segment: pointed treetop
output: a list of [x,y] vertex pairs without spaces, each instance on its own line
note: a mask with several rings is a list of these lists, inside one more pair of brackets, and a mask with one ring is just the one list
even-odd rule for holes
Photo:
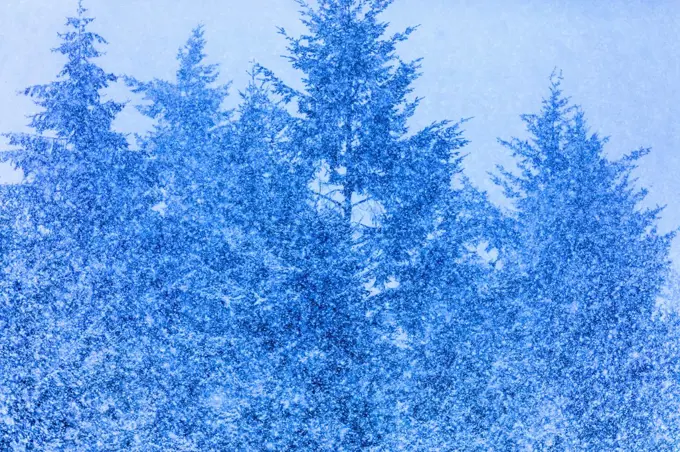
[[[86,34],[86,28],[88,24],[95,20],[94,18],[86,16],[85,13],[89,10],[83,6],[82,0],[79,0],[78,4],[77,13],[75,17],[67,17],[66,25],[71,27],[75,29],[77,34]],[[69,33],[61,34],[60,32],[59,36],[63,37]],[[99,38],[100,42],[105,42],[100,36]]]
[[[76,142],[84,149],[91,146],[93,138],[93,125],[103,133],[108,133],[114,117],[123,108],[123,104],[111,100],[102,102],[101,90],[108,87],[109,83],[118,80],[114,74],[108,73],[91,60],[104,54],[96,48],[100,44],[106,44],[106,40],[99,35],[87,30],[88,25],[95,19],[83,16],[86,10],[79,1],[78,17],[69,17],[66,23],[67,31],[58,34],[61,40],[60,45],[51,51],[65,55],[67,60],[61,71],[57,75],[58,80],[48,84],[32,86],[24,90],[23,94],[31,97],[43,111],[31,116],[30,126],[40,134],[49,130],[54,131],[61,138],[67,138]],[[110,134],[111,143],[115,142],[115,147],[121,146],[122,139],[115,134]],[[99,140],[102,144],[108,140]]]
[[[544,99],[541,111],[537,114],[522,115],[530,135],[529,139],[523,140],[514,138],[509,141],[499,140],[501,144],[510,149],[514,157],[518,158],[518,175],[499,166],[500,174],[494,176],[494,182],[504,188],[506,196],[516,199],[519,210],[529,212],[527,218],[534,222],[535,209],[555,209],[555,205],[570,206],[579,211],[606,198],[610,208],[614,208],[612,193],[616,193],[621,205],[627,205],[638,210],[638,203],[644,199],[647,190],[635,188],[635,180],[631,178],[632,171],[636,168],[638,160],[650,151],[644,147],[615,161],[608,160],[603,147],[609,139],[589,131],[584,112],[578,105],[569,105],[569,98],[563,96],[560,85],[563,77],[553,72],[550,78],[550,95]],[[654,219],[661,209],[639,210],[642,216]],[[546,199],[551,199],[548,204],[542,202]]]
[[219,64],[205,64],[206,55],[204,49],[206,44],[203,25],[199,25],[192,30],[190,37],[177,53],[178,67],[175,80],[171,82],[157,79],[149,82],[143,82],[130,77],[124,78],[135,93],[141,93],[150,104],[136,106],[143,115],[160,121],[158,126],[165,131],[169,126],[194,137],[207,134],[215,127],[220,126],[231,115],[231,111],[223,111],[222,104],[228,93],[230,83],[216,85],[219,74]]
[[218,64],[213,64],[207,65],[201,64],[207,56],[204,51],[206,43],[204,36],[204,26],[200,24],[192,30],[191,35],[183,47],[179,49],[177,58],[180,63],[180,67],[177,72],[177,79],[181,86],[188,88],[193,84],[198,83],[203,86],[215,82],[218,77]]
[[[79,2],[78,15],[75,17],[68,17],[66,24],[71,30],[58,34],[62,41],[60,45],[51,51],[66,55],[69,61],[59,76],[72,75],[75,73],[75,68],[83,65],[87,65],[89,59],[102,56],[104,53],[96,48],[97,45],[109,43],[100,35],[86,30],[90,23],[94,21],[94,18],[85,16],[86,9],[82,6],[82,2]],[[109,74],[107,77],[108,81],[115,81],[116,77]]]
[[78,10],[77,8],[78,17],[83,17],[84,13],[88,11],[87,10],[83,5],[83,0],[79,0],[78,3]]

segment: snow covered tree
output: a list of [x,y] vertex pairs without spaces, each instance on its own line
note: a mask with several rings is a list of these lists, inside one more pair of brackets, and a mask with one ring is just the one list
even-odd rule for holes
[[[407,126],[420,100],[410,98],[413,81],[419,77],[420,61],[404,62],[395,54],[397,44],[407,39],[415,28],[384,38],[388,24],[379,21],[379,16],[392,1],[323,0],[314,8],[300,0],[302,19],[310,33],[294,38],[281,31],[289,43],[289,60],[303,75],[304,90],[293,90],[264,68],[263,73],[273,82],[277,93],[297,106],[297,114],[291,126],[291,141],[310,178],[311,196],[318,209],[318,219],[306,234],[311,240],[301,288],[300,312],[305,312],[300,327],[314,336],[310,344],[316,365],[309,375],[326,407],[323,413],[309,413],[310,418],[323,425],[337,425],[327,433],[342,432],[331,440],[333,447],[366,448],[384,446],[399,435],[397,404],[409,405],[397,395],[405,383],[400,375],[410,372],[391,358],[399,354],[398,337],[411,334],[417,343],[426,329],[423,319],[432,316],[440,318],[445,307],[466,303],[456,296],[476,290],[469,285],[472,274],[483,275],[482,264],[471,259],[472,252],[464,245],[478,242],[483,228],[471,225],[486,200],[465,181],[461,189],[452,188],[453,179],[461,170],[459,150],[465,143],[458,125],[442,120],[412,134]],[[444,287],[452,280],[429,277],[424,282],[421,270],[427,261],[429,269],[438,265],[454,279],[453,273],[470,271],[458,291]],[[467,262],[455,268],[460,259]]]
[[417,98],[409,100],[413,83],[419,76],[420,61],[402,62],[395,53],[397,44],[407,39],[415,27],[383,39],[388,24],[378,21],[379,15],[393,2],[389,1],[332,0],[320,2],[316,10],[301,1],[303,22],[312,33],[295,38],[280,30],[289,42],[290,60],[293,66],[304,74],[304,92],[295,91],[279,83],[279,93],[289,99],[295,98],[302,119],[298,124],[296,140],[302,145],[301,155],[317,172],[316,197],[341,213],[353,234],[375,235],[374,229],[379,229],[383,262],[378,286],[397,271],[395,267],[409,259],[409,251],[431,231],[437,206],[449,191],[451,178],[459,169],[458,148],[465,144],[457,124],[441,121],[409,135],[408,122],[420,102]]
[[91,20],[80,5],[77,17],[69,18],[59,46],[53,50],[67,58],[56,82],[27,88],[24,93],[32,98],[41,111],[32,116],[29,125],[35,133],[7,135],[15,149],[5,154],[25,176],[25,182],[15,189],[14,221],[9,263],[5,271],[5,298],[2,317],[10,322],[3,329],[0,385],[2,411],[8,417],[2,440],[7,447],[47,449],[58,448],[93,448],[99,442],[123,444],[131,435],[122,433],[132,411],[121,390],[126,381],[124,368],[113,363],[112,359],[124,350],[134,331],[134,313],[128,304],[134,293],[132,256],[137,248],[136,236],[138,204],[136,198],[138,155],[128,149],[125,137],[111,129],[111,123],[124,105],[104,98],[101,91],[117,78],[93,63],[101,54],[97,47],[106,41],[88,29]]
[[147,323],[139,332],[144,337],[143,348],[157,351],[149,357],[144,379],[139,381],[140,398],[149,393],[155,396],[148,402],[157,415],[140,429],[146,436],[143,442],[157,444],[169,449],[193,448],[214,449],[210,441],[217,438],[210,401],[228,398],[231,392],[216,390],[228,382],[224,375],[225,357],[233,354],[231,321],[224,303],[244,285],[238,279],[249,269],[242,263],[244,256],[234,238],[236,234],[228,193],[233,188],[226,150],[232,112],[224,109],[223,104],[228,92],[228,85],[218,85],[218,65],[206,64],[204,29],[200,26],[195,28],[177,56],[179,66],[174,81],[154,80],[146,83],[127,76],[126,80],[134,92],[143,96],[144,103],[137,107],[140,112],[155,121],[152,131],[137,139],[145,159],[146,205],[151,215],[146,216],[143,241],[145,252],[138,257],[146,271],[137,282],[145,288],[144,299],[137,302],[145,305]]
[[228,293],[231,282],[223,262],[216,261],[220,255],[227,261],[232,257],[233,251],[224,236],[227,207],[226,194],[231,187],[224,143],[228,136],[230,111],[226,111],[221,107],[227,95],[228,86],[215,84],[219,75],[216,65],[205,65],[205,43],[203,27],[196,27],[178,55],[179,68],[174,82],[159,80],[144,83],[127,76],[127,83],[147,102],[137,107],[141,113],[156,121],[153,130],[138,139],[145,158],[145,171],[147,182],[147,206],[155,212],[146,226],[147,237],[149,284],[167,311],[200,318],[222,303],[220,291]]
[[396,49],[416,28],[390,35],[380,17],[393,0],[298,0],[306,34],[287,38],[290,64],[302,73],[302,89],[292,89],[265,68],[256,66],[234,112],[223,107],[230,85],[219,83],[218,65],[206,64],[204,28],[196,27],[177,55],[178,67],[174,81],[124,79],[144,101],[137,109],[155,123],[133,152],[111,125],[124,104],[105,99],[104,90],[118,79],[95,64],[105,39],[89,30],[91,21],[81,4],[55,51],[67,60],[56,82],[25,89],[41,110],[30,118],[31,133],[7,134],[13,148],[2,155],[26,175],[22,185],[0,187],[0,449],[79,450],[425,450],[546,450],[677,450],[680,400],[677,314],[654,310],[668,271],[671,234],[660,234],[655,226],[662,209],[642,209],[646,191],[636,189],[632,173],[644,149],[613,162],[604,156],[605,139],[589,132],[581,109],[569,106],[555,77],[540,114],[523,116],[531,139],[502,141],[518,160],[518,173],[501,168],[496,180],[515,204],[504,217],[463,175],[461,124],[441,120],[414,132],[408,126],[420,103],[411,88],[420,75],[420,60],[402,62]]
[[308,211],[306,183],[293,183],[298,172],[286,146],[285,131],[290,121],[287,112],[271,100],[266,84],[253,75],[234,118],[221,108],[227,92],[226,86],[217,86],[217,66],[204,64],[204,32],[199,26],[177,57],[180,64],[176,82],[154,81],[147,83],[128,78],[128,83],[150,103],[139,106],[141,112],[157,121],[153,131],[139,141],[147,156],[151,203],[158,214],[149,223],[147,262],[152,299],[157,300],[153,342],[174,345],[162,347],[165,355],[157,357],[156,369],[171,368],[172,372],[164,377],[163,421],[153,426],[152,436],[172,448],[180,444],[164,435],[168,430],[201,449],[238,449],[259,448],[268,443],[276,444],[275,431],[293,426],[281,412],[281,401],[291,389],[275,376],[285,371],[286,351],[295,318],[288,314],[295,301],[289,288],[293,273],[291,250],[296,248],[297,229]]
[[559,77],[553,77],[550,92],[539,114],[522,116],[532,137],[528,140],[501,141],[518,159],[519,174],[501,169],[497,181],[515,201],[517,241],[516,248],[517,262],[506,267],[508,293],[506,343],[512,345],[501,353],[496,368],[502,377],[497,381],[506,386],[499,399],[512,406],[498,437],[517,446],[573,448],[593,450],[659,450],[670,445],[655,442],[668,405],[662,385],[670,381],[663,368],[666,325],[654,320],[655,303],[668,269],[671,234],[658,234],[655,224],[661,209],[644,209],[639,206],[647,191],[635,189],[631,175],[637,160],[649,151],[642,149],[614,162],[607,160],[602,149],[607,140],[588,132],[583,113],[562,96]]

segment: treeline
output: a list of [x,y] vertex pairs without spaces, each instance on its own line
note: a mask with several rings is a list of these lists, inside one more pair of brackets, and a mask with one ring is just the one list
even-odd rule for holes
[[[656,231],[660,209],[642,209],[645,193],[630,176],[645,148],[614,162],[604,156],[605,139],[589,132],[582,110],[568,103],[554,74],[538,113],[523,115],[528,137],[500,142],[514,153],[518,170],[498,169],[493,176],[513,205],[507,212],[496,207],[464,177],[462,162],[466,144],[460,124],[442,120],[414,132],[407,124],[419,105],[411,86],[420,74],[419,61],[402,61],[395,50],[415,29],[388,36],[380,15],[392,0],[319,0],[317,7],[298,2],[308,34],[287,36],[289,61],[303,76],[303,90],[292,89],[265,68],[255,65],[235,111],[222,108],[229,88],[218,84],[218,67],[205,62],[203,29],[196,28],[178,55],[177,79],[144,81],[110,74],[96,64],[104,39],[90,30],[90,19],[81,5],[55,51],[67,59],[56,81],[25,89],[39,109],[30,119],[31,133],[9,133],[11,148],[1,154],[26,176],[23,184],[1,186],[0,448],[4,450],[167,450],[179,451],[296,450],[676,450],[680,447],[677,337],[674,316],[662,317],[654,305],[668,272],[671,235]],[[137,109],[155,122],[134,148],[111,124],[125,105],[103,98],[102,90],[120,78],[144,100]]]

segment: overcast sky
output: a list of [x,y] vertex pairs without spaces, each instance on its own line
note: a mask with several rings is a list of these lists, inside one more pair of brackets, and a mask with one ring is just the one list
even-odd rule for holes
[[[606,150],[613,159],[640,147],[652,147],[653,153],[642,161],[639,184],[650,188],[649,202],[668,205],[661,226],[664,231],[680,225],[680,89],[680,0],[396,0],[384,17],[396,30],[419,23],[421,27],[399,50],[404,59],[424,57],[422,78],[417,82],[415,94],[425,98],[412,125],[416,128],[436,119],[474,117],[465,127],[468,140],[467,175],[498,202],[499,196],[486,174],[497,163],[508,163],[507,151],[495,142],[497,137],[525,136],[519,114],[536,112],[548,88],[548,77],[555,66],[563,70],[565,93],[583,107],[592,130],[611,137]],[[299,77],[282,57],[286,42],[275,32],[278,25],[293,33],[302,31],[294,0],[85,0],[85,5],[96,19],[92,27],[110,42],[100,63],[109,71],[142,79],[174,77],[176,52],[199,22],[206,26],[208,61],[221,64],[223,82],[233,80],[232,96],[245,85],[251,60],[262,63],[293,84]],[[66,16],[75,14],[77,0],[3,0],[0,4],[0,132],[22,130],[27,122],[25,115],[35,111],[29,100],[16,96],[16,91],[29,85],[52,81],[64,61],[49,51],[58,44],[57,31],[62,31]],[[129,107],[116,123],[122,131],[140,131],[146,123]],[[132,98],[121,86],[111,94],[119,98]],[[5,168],[0,174],[5,181],[12,177]],[[673,255],[680,256],[677,242]]]

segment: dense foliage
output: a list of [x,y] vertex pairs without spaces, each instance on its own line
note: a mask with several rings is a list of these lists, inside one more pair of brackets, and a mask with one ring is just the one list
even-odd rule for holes
[[178,54],[176,80],[141,81],[129,75],[121,78],[142,100],[137,110],[155,123],[133,146],[111,125],[124,105],[104,98],[102,91],[119,78],[96,65],[104,39],[89,30],[92,20],[81,5],[55,51],[67,58],[56,81],[24,90],[39,108],[30,123],[31,133],[7,133],[11,147],[2,155],[24,174],[23,184],[1,186],[0,199],[0,447],[9,450],[675,450],[679,444],[677,332],[674,316],[655,307],[668,275],[672,235],[655,230],[661,210],[640,207],[646,192],[635,187],[631,174],[645,148],[615,162],[605,158],[605,140],[588,131],[583,112],[563,97],[557,75],[539,113],[523,116],[530,138],[501,141],[516,157],[517,171],[500,170],[493,176],[513,206],[505,212],[493,205],[464,176],[462,124],[441,120],[415,132],[408,127],[420,101],[411,95],[421,64],[400,60],[396,49],[416,28],[389,36],[380,16],[392,0],[318,0],[316,7],[298,1],[307,33],[295,38],[280,30],[288,44],[288,60],[302,74],[302,89],[293,89],[266,68],[256,64],[233,112],[222,107],[231,87],[218,84],[218,66],[206,63],[204,29],[196,28]]

